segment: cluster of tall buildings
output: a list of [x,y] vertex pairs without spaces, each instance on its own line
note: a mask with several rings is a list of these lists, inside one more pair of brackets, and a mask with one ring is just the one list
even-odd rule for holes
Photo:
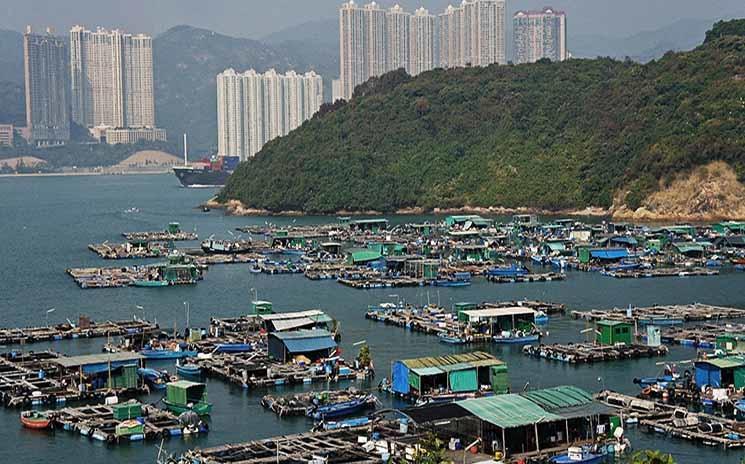
[[229,69],[217,75],[218,150],[218,156],[238,156],[243,160],[253,156],[260,151],[264,144],[277,137],[285,135],[313,116],[318,110],[323,102],[323,79],[313,71],[301,75],[289,70],[286,74],[278,74],[274,69],[262,74],[252,70],[241,73]]
[[437,63],[436,52],[436,18],[423,8],[418,9],[412,14],[406,12],[398,5],[386,10],[374,2],[361,6],[352,1],[341,5],[339,13],[340,35],[340,80],[334,85],[335,91],[334,99],[350,99],[355,87],[371,78],[402,67],[413,75],[435,68]]
[[[410,15],[397,5],[386,10],[374,2],[360,6],[352,0],[341,5],[339,12],[340,38],[340,79],[333,84],[333,100],[351,98],[355,87],[371,78],[402,67],[412,76],[437,67],[487,66],[495,63],[506,64],[506,0],[463,0],[459,6],[448,6],[445,11],[435,17],[422,8]],[[543,58],[559,61],[567,58],[566,33],[566,15],[546,7],[543,11],[520,11],[513,17],[515,59],[517,63],[533,62]]]
[[568,58],[566,34],[566,13],[547,7],[540,11],[519,11],[515,13],[513,20],[513,33],[514,43],[513,50],[515,63],[530,63],[546,58],[555,61],[562,61]]
[[26,91],[27,129],[33,142],[38,145],[53,145],[63,143],[70,139],[70,120],[79,124],[109,143],[131,143],[142,140],[166,140],[165,130],[155,127],[152,38],[145,35],[132,35],[117,30],[109,31],[101,28],[91,32],[80,25],[70,30],[69,52],[63,39],[53,36],[49,30],[44,34],[34,34],[29,27],[24,35],[24,52]]

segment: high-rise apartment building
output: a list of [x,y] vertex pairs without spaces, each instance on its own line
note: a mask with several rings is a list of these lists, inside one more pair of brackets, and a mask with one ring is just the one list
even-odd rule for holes
[[67,50],[63,40],[52,35],[49,29],[46,34],[33,34],[29,26],[24,35],[24,56],[26,121],[31,141],[38,145],[53,145],[62,144],[70,139],[70,123],[67,72]]
[[217,75],[218,154],[225,156],[238,156],[244,160],[258,153],[266,142],[288,133],[313,116],[319,109],[323,101],[323,79],[313,71],[301,75],[291,71],[283,75],[271,69],[262,75],[253,70],[238,74],[231,68]]
[[445,67],[468,66],[485,66],[495,63],[506,64],[506,45],[505,0],[465,0],[457,7],[449,6],[437,18],[421,7],[412,16],[397,5],[385,12],[375,1],[360,7],[352,0],[340,7],[340,97],[350,99],[355,87],[371,78],[396,69],[404,68],[413,76],[441,65]]
[[84,127],[106,126],[114,128],[150,128],[155,126],[152,43],[151,37],[144,35],[131,35],[118,30],[110,31],[100,28],[95,31],[90,31],[81,26],[74,26],[70,32],[70,58],[73,120]]
[[531,63],[546,58],[555,61],[562,61],[567,59],[566,16],[564,12],[555,10],[547,7],[540,11],[519,11],[513,16],[514,58],[515,63]]
[[389,69],[393,70],[403,68],[410,73],[410,31],[411,15],[403,10],[399,5],[395,5],[386,13],[387,31],[387,64]]
[[409,44],[410,50],[408,71],[413,76],[435,68],[436,58],[436,24],[435,17],[423,8],[418,8],[410,19],[410,35]]

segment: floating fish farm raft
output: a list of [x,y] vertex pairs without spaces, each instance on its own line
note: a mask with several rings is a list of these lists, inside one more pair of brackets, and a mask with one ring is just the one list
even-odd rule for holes
[[[193,265],[173,266],[164,266],[151,265],[147,266],[131,266],[111,268],[70,268],[65,271],[71,276],[77,285],[83,289],[106,288],[117,288],[134,286],[151,287],[161,287],[177,285],[187,285],[194,284],[202,278],[202,270]],[[164,276],[164,272],[173,274],[170,276]]]
[[237,353],[235,354],[222,354],[214,355],[210,358],[196,361],[206,376],[216,378],[246,388],[272,388],[277,386],[318,383],[323,382],[335,382],[345,380],[365,379],[369,373],[362,371],[356,371],[350,367],[343,366],[333,375],[326,373],[321,366],[283,363],[272,360],[267,355],[260,353]]
[[508,276],[487,276],[487,280],[494,283],[526,283],[543,282],[560,281],[566,279],[566,275],[562,273],[555,273],[551,272],[549,273]]
[[198,419],[186,418],[181,419],[172,413],[150,405],[142,405],[138,403],[125,403],[118,405],[98,405],[59,409],[47,411],[43,414],[51,419],[51,426],[56,429],[61,429],[111,444],[134,441],[153,440],[207,432],[207,427],[199,423]]
[[658,402],[644,400],[614,392],[604,391],[595,397],[610,407],[618,409],[626,419],[633,417],[643,429],[648,432],[686,440],[707,446],[721,447],[726,449],[745,448],[745,423],[701,413],[695,413]]
[[179,464],[189,464],[272,463],[294,464],[302,462],[313,462],[319,456],[324,456],[325,463],[343,463],[370,464],[384,462],[391,456],[414,456],[414,445],[422,438],[413,429],[413,424],[403,428],[398,421],[382,421],[370,425],[325,431],[296,434],[236,444],[231,444],[200,450],[190,450],[175,462]]
[[160,258],[166,256],[169,252],[169,248],[166,244],[154,242],[142,242],[141,246],[130,243],[112,244],[105,242],[100,244],[89,244],[88,248],[102,258],[115,260],[124,259],[151,258]]
[[623,344],[613,345],[603,345],[592,343],[576,343],[574,344],[561,344],[543,345],[535,346],[526,344],[523,348],[523,353],[528,356],[573,364],[585,364],[627,359],[633,359],[664,356],[669,352],[666,346],[651,347],[642,345],[627,345]]
[[193,241],[198,240],[198,235],[194,233],[179,231],[175,232],[163,231],[152,231],[148,232],[126,232],[121,235],[128,241],[133,242],[158,242],[181,241]]
[[729,335],[738,336],[745,334],[745,324],[703,324],[687,327],[665,327],[661,334],[661,340],[665,343],[676,344],[690,347],[706,349],[712,349],[716,347],[718,337]]
[[713,276],[719,275],[719,270],[707,268],[658,268],[654,269],[643,269],[627,270],[603,271],[602,274],[608,276],[621,279],[630,278],[646,278],[669,277]]
[[0,329],[0,345],[25,344],[57,340],[81,338],[95,338],[99,337],[149,334],[156,333],[159,329],[158,325],[147,321],[136,320],[126,321],[107,321],[98,323],[91,321],[85,317],[81,317],[77,326],[66,323],[53,326]]
[[326,391],[318,392],[306,392],[290,395],[283,396],[265,395],[261,400],[261,405],[281,417],[309,415],[319,406],[328,404],[346,402],[354,400],[363,401],[366,406],[370,408],[374,408],[376,403],[376,399],[374,395],[352,389],[347,390]]
[[627,314],[628,310],[618,308],[610,310],[572,311],[571,315],[576,319],[583,319],[591,321],[606,320],[632,322],[637,322],[641,324],[664,325],[672,325],[690,322],[709,321],[715,321],[721,319],[732,319],[745,318],[745,310],[736,308],[716,306],[696,303],[687,305],[663,305],[648,307],[632,308],[630,318]]
[[[371,307],[366,313],[365,318],[389,325],[393,325],[417,332],[436,335],[447,334],[461,334],[463,325],[458,321],[458,314],[436,306],[415,307],[411,306],[399,306],[391,304],[390,306]],[[469,309],[480,310],[522,307],[549,314],[564,313],[565,305],[536,301],[506,301],[504,302],[484,303],[477,305],[470,305]],[[479,337],[480,334],[473,334],[474,341],[484,341],[491,340],[490,336]]]

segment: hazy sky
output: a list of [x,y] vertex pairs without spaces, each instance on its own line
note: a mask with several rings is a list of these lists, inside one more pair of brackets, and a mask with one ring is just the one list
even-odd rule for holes
[[[0,28],[22,31],[27,23],[38,29],[50,24],[59,32],[67,31],[71,25],[79,23],[91,27],[99,25],[111,28],[118,27],[133,32],[159,33],[174,25],[187,24],[210,29],[236,36],[258,38],[281,29],[307,21],[335,17],[341,0],[0,0]],[[705,19],[739,14],[745,16],[745,0],[508,0],[509,13],[519,9],[536,8],[548,5],[566,11],[573,34],[597,34],[620,37],[643,31],[656,29],[681,19],[696,18]],[[398,3],[410,10],[423,5],[433,13],[440,12],[447,4],[456,2],[444,0],[402,0],[398,2],[383,0],[378,2],[386,7]]]

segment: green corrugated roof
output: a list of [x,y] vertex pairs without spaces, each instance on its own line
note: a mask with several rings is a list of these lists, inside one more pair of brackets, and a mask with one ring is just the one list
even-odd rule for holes
[[720,369],[734,368],[736,367],[745,366],[745,357],[735,356],[729,356],[731,357],[719,358],[707,359],[699,362],[710,364],[719,368]]
[[558,387],[526,392],[520,395],[532,401],[547,410],[554,410],[560,408],[564,408],[580,406],[593,402],[592,396],[586,391],[574,386],[560,386]]
[[446,366],[463,363],[469,364],[473,366],[478,366],[502,364],[503,362],[499,360],[489,353],[481,352],[473,352],[436,357],[426,357],[400,360],[410,369],[414,369],[428,367],[437,367],[442,368]]
[[700,244],[692,242],[679,242],[672,245],[679,253],[698,252],[704,252],[704,247]]
[[454,364],[441,366],[441,369],[446,372],[458,371],[474,369],[474,365],[473,367],[470,363],[458,363]]
[[562,251],[566,250],[566,245],[562,242],[545,242],[545,245],[552,251]]
[[502,428],[514,428],[542,422],[562,421],[562,417],[548,412],[533,402],[517,394],[506,394],[455,402],[457,405],[465,409],[480,419]]

